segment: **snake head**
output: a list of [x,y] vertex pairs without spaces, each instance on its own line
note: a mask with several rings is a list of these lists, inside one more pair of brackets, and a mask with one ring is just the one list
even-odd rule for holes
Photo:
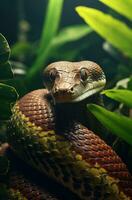
[[100,66],[93,62],[89,61],[74,62],[60,61],[61,62],[56,62],[51,64],[47,66],[43,73],[44,77],[44,84],[46,87],[50,92],[54,98],[56,102],[60,103],[69,102],[77,102],[81,101],[86,98],[87,98],[100,91],[104,88],[106,81],[104,73]]

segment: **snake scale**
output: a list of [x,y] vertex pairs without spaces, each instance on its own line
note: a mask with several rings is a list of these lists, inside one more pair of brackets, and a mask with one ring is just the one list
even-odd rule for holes
[[[86,117],[83,111],[87,110],[84,102],[98,94],[100,90],[102,90],[106,82],[104,73],[100,67],[100,66],[93,62],[89,61],[73,62],[61,61],[50,64],[43,72],[44,79],[44,83],[47,89],[38,89],[27,94],[18,101],[12,110],[13,113],[10,124],[10,129],[8,132],[8,139],[12,149],[21,159],[40,172],[55,180],[74,193],[82,200],[132,200],[132,178],[125,165],[121,159],[111,147],[107,145],[104,141],[89,128],[89,124],[83,122],[82,117]],[[26,188],[27,194],[27,199],[42,199],[37,191],[36,186],[32,190],[33,186],[23,181],[23,186],[27,184]],[[12,188],[20,190],[21,180],[17,175],[12,180]],[[35,194],[35,198],[30,198],[30,193],[33,190]],[[47,197],[45,198],[48,200],[51,198]]]

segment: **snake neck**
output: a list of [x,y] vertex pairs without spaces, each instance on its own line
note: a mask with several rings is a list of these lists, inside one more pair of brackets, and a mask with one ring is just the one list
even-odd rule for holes
[[93,124],[92,126],[93,117],[91,113],[89,112],[88,111],[86,105],[92,103],[100,104],[101,100],[100,99],[100,95],[98,94],[96,94],[92,96],[91,97],[84,100],[80,102],[74,103],[62,103],[56,104],[55,108],[56,116],[56,129],[59,130],[63,131],[67,126],[73,122],[73,121],[78,122],[87,127],[92,129]]

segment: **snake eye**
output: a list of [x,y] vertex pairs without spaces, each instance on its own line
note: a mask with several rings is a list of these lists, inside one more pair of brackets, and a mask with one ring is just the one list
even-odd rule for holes
[[54,81],[56,78],[58,73],[56,69],[52,69],[49,73],[49,77],[51,81]]
[[87,80],[88,76],[88,71],[84,68],[83,67],[80,71],[80,78],[82,82],[83,80],[83,82]]

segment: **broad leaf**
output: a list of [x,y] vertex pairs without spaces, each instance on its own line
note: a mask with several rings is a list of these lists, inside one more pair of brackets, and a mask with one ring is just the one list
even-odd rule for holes
[[11,66],[9,62],[7,62],[1,65],[0,66],[0,80],[10,79],[13,78],[13,74],[11,68]]
[[[81,43],[77,48],[75,47],[74,49],[69,48],[68,45],[72,45],[71,44],[71,43],[79,40],[86,36],[92,32],[91,28],[86,25],[73,25],[75,26],[70,26],[62,29],[58,35],[54,38],[51,44],[51,49],[50,53],[51,57],[52,57],[59,60],[74,60],[81,50],[89,46],[85,43]],[[68,46],[66,47],[64,48],[64,45],[66,45]]]
[[132,91],[132,77],[130,77],[130,78],[127,85],[127,89]]
[[13,87],[0,83],[0,118],[1,120],[5,120],[9,119],[9,118],[11,114],[11,107],[16,100],[17,100],[18,96],[17,92],[16,91]]
[[132,20],[132,1],[130,0],[100,0],[100,1],[116,11],[122,15],[123,15],[129,19]]
[[132,108],[132,91],[124,89],[108,89],[110,90],[106,90],[101,93],[104,94],[109,97],[115,100],[125,104],[126,105],[131,108]]
[[15,89],[13,87],[6,85],[2,83],[0,83],[0,101],[2,99],[7,101],[10,102],[15,102],[18,97],[18,96]]
[[66,43],[75,41],[80,39],[84,37],[88,34],[92,32],[91,28],[86,25],[73,25],[75,26],[70,26],[62,29],[58,35],[56,36],[52,43],[53,46],[57,46],[66,44]]
[[102,124],[114,134],[121,138],[128,143],[132,145],[132,119],[130,119],[124,116],[122,116],[113,112],[111,112],[107,110],[100,106],[93,104],[91,104],[87,106],[88,108]]
[[8,61],[10,54],[10,48],[7,41],[3,35],[1,33],[0,35],[0,65]]
[[23,64],[23,63],[16,61],[11,61],[11,63],[13,70],[13,74],[18,77],[18,76],[22,76],[26,75],[27,68],[28,67]]
[[128,87],[128,83],[130,79],[131,78],[124,78],[126,79],[122,79],[117,82],[115,87],[113,88],[116,89],[126,89],[130,90]]
[[88,24],[99,34],[110,43],[115,47],[121,51],[126,55],[132,58],[132,29],[130,28],[125,24],[111,16],[95,9],[91,8],[83,7],[84,6],[80,6],[76,8],[76,10],[80,16],[84,19],[84,21]]
[[24,55],[28,54],[29,51],[31,51],[31,44],[28,42],[18,42],[12,46],[11,51],[11,57],[17,57],[22,55],[23,53]]

